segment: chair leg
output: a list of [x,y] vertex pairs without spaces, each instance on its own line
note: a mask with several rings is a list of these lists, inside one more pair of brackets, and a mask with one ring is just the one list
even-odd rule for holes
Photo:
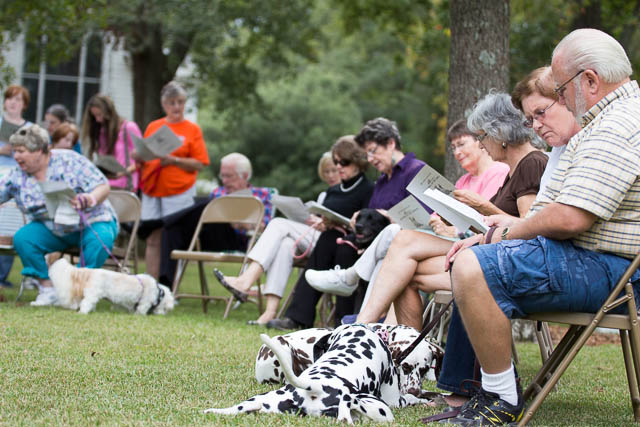
[[638,422],[640,417],[640,392],[638,388],[638,381],[634,354],[630,343],[629,332],[625,330],[619,330],[621,339],[622,348],[626,371],[632,406],[635,421]]
[[208,302],[208,298],[206,298],[209,294],[208,286],[206,276],[204,269],[203,261],[197,261],[198,265],[199,273],[200,280],[201,292],[203,296],[202,302],[203,306],[203,312],[207,314],[208,309],[207,305],[209,301]]
[[531,381],[524,393],[524,399],[526,400],[535,394],[539,393],[544,384],[548,379],[549,374],[555,370],[559,362],[565,355],[568,348],[575,342],[579,335],[581,327],[577,326],[571,326],[556,347],[550,356]]

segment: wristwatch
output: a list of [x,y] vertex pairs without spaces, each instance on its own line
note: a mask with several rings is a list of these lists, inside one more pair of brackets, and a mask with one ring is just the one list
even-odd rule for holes
[[508,240],[507,235],[510,229],[509,227],[505,227],[502,232],[501,235],[501,240]]

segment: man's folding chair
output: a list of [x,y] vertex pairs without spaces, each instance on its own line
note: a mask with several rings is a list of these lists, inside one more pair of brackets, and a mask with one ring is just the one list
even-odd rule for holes
[[[227,303],[224,315],[225,320],[233,304],[234,296],[224,297],[210,295],[204,267],[204,262],[214,262],[237,263],[241,264],[240,273],[244,270],[248,263],[248,254],[253,246],[264,216],[264,206],[260,200],[252,196],[234,196],[230,195],[213,199],[205,207],[201,215],[190,244],[187,250],[173,250],[170,257],[178,262],[172,288],[175,298],[192,298],[201,299],[203,303],[203,311],[207,313],[207,305],[210,300],[221,300]],[[202,251],[199,236],[203,225],[209,223],[228,223],[245,224],[249,226],[247,246],[243,252],[216,252]],[[201,294],[178,293],[179,288],[187,266],[190,261],[196,261],[198,265]],[[261,300],[259,297],[257,303],[260,311],[262,311]]]
[[[638,385],[640,381],[640,329],[638,323],[638,317],[633,290],[630,279],[640,265],[640,252],[634,259],[597,313],[538,313],[529,315],[527,319],[543,322],[565,323],[571,326],[535,376],[524,394],[525,399],[534,396],[533,400],[527,409],[518,426],[524,426],[531,419],[546,397],[556,384],[582,347],[597,327],[613,328],[619,330],[628,383],[635,422],[640,422],[640,391]],[[607,314],[614,309],[626,303],[629,315]]]

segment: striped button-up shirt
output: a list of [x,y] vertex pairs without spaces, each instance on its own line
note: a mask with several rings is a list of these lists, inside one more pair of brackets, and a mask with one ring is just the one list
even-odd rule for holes
[[581,118],[582,130],[570,140],[543,194],[539,195],[528,215],[535,213],[550,203],[555,202],[582,208],[598,217],[590,229],[573,238],[574,244],[585,249],[609,253],[628,258],[634,257],[640,249],[640,90],[635,80],[623,85],[603,98]]

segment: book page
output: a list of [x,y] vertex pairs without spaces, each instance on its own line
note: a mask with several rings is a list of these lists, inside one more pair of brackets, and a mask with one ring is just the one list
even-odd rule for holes
[[348,227],[350,226],[350,219],[343,216],[321,205],[314,201],[311,201],[306,203],[310,213],[316,214],[321,216],[329,220]]
[[286,218],[297,222],[304,223],[308,219],[310,214],[308,209],[299,197],[295,197],[279,195],[274,195],[272,198],[273,205],[284,214]]
[[125,168],[121,165],[115,157],[111,155],[99,155],[94,163],[102,172],[108,174],[113,175],[125,172]]
[[430,189],[424,190],[425,203],[442,217],[457,228],[461,233],[471,228],[481,232],[486,232],[489,228],[484,222],[483,216],[474,209],[443,193],[438,190]]
[[72,206],[70,202],[77,194],[69,187],[67,183],[60,181],[45,181],[43,182],[38,182],[44,197],[47,210],[50,219],[59,224],[71,225],[75,225],[80,222],[80,218],[78,214]]
[[436,189],[445,194],[450,194],[455,190],[455,186],[439,173],[428,165],[425,165],[406,187],[407,191],[419,198],[419,196],[428,188]]
[[137,155],[144,161],[149,161],[157,158],[161,158],[166,156],[182,145],[182,140],[166,125],[164,125],[148,137],[146,138],[139,138],[134,135],[132,135],[133,140]]
[[414,196],[410,195],[398,203],[388,210],[388,213],[395,223],[399,225],[404,229],[413,230],[417,229],[428,230],[432,230],[429,225],[430,215],[418,201]]

